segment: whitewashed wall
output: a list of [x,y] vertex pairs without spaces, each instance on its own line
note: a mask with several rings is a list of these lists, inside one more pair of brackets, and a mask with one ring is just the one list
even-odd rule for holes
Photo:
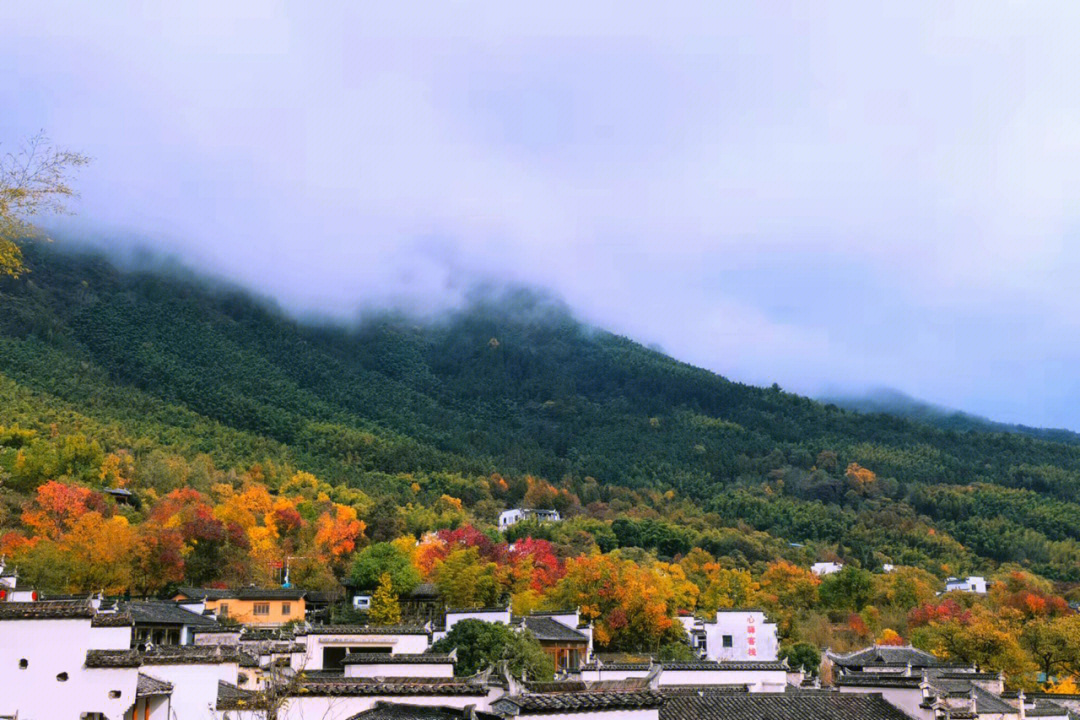
[[219,679],[236,685],[238,674],[238,667],[236,663],[186,663],[182,664],[149,664],[142,667],[144,673],[173,685],[171,708],[173,716],[176,720],[211,720],[218,717],[216,709]]
[[[122,718],[126,710],[134,703],[137,683],[137,668],[89,669],[84,667],[87,649],[127,649],[130,644],[130,628],[92,628],[90,618],[76,619],[0,620],[0,715],[16,716],[21,720],[52,720],[56,718],[79,718],[83,712],[101,712],[112,718]],[[20,659],[27,659],[27,669],[19,669]],[[58,681],[57,675],[66,672],[67,681]],[[110,697],[111,691],[119,691],[119,697]]]

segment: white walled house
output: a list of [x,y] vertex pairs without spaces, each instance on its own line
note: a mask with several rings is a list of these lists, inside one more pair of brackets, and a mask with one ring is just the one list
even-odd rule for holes
[[530,518],[534,518],[541,522],[557,522],[561,521],[561,517],[558,511],[553,509],[516,508],[504,511],[500,515],[498,521],[498,526],[500,530],[504,530],[523,520]]
[[216,716],[219,682],[235,684],[238,677],[239,654],[236,649],[219,646],[179,646],[158,648],[139,655],[140,671],[160,681],[170,684],[173,688],[170,703],[172,716],[179,720],[213,720]]
[[138,680],[138,666],[129,661],[116,666],[99,666],[94,662],[92,652],[130,653],[131,619],[122,615],[100,616],[88,601],[61,601],[57,602],[0,602],[0,716],[16,717],[20,720],[51,720],[55,718],[92,718],[101,717],[118,720],[135,705]]
[[437,642],[444,637],[453,627],[457,623],[463,620],[473,619],[496,624],[510,625],[512,620],[510,607],[500,608],[469,608],[447,609],[445,613],[445,624],[443,629],[434,631],[431,642]]
[[38,594],[34,588],[19,583],[16,570],[7,571],[3,558],[0,558],[0,602],[33,602],[38,600]]
[[843,563],[829,562],[819,562],[812,564],[810,569],[816,576],[823,576],[839,572],[843,567]]
[[707,660],[716,661],[775,661],[778,657],[779,646],[776,623],[770,623],[762,610],[754,608],[746,609],[722,609],[717,611],[715,620],[708,621],[688,615],[682,615],[678,618],[690,638],[691,645]]
[[[432,679],[424,682],[413,679],[385,679],[381,681],[351,678],[319,676],[304,681],[296,694],[291,697],[279,715],[280,720],[349,720],[384,703],[398,703],[435,708],[473,709],[486,712],[504,692],[501,686],[469,678]],[[219,696],[217,707],[219,720],[258,720],[256,715],[236,701],[237,695],[231,689]]]
[[343,667],[342,662],[348,653],[420,654],[426,651],[431,643],[431,636],[426,628],[406,626],[380,627],[337,625],[312,626],[297,635],[296,640],[307,645],[302,667],[310,671],[338,670]]
[[958,591],[979,594],[987,594],[987,582],[985,578],[981,576],[969,576],[965,578],[950,577],[946,579],[945,592]]
[[758,661],[754,662],[738,661],[699,661],[682,663],[676,662],[655,664],[645,663],[607,663],[593,662],[581,669],[581,680],[586,683],[618,682],[634,678],[656,677],[653,685],[659,688],[741,686],[746,686],[749,692],[783,692],[787,685],[789,668],[785,661]]

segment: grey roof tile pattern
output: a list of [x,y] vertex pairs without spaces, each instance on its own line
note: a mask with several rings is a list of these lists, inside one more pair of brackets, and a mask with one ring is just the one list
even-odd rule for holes
[[122,604],[123,609],[130,614],[136,624],[173,625],[186,625],[197,626],[200,631],[209,628],[215,628],[220,627],[215,619],[189,610],[175,603],[167,602],[143,601],[135,601]]
[[[473,720],[468,709],[439,706],[429,706],[379,701],[372,708],[352,716],[347,720]],[[491,713],[475,711],[475,720],[499,720],[500,716]]]
[[664,704],[664,696],[654,690],[640,692],[600,692],[530,693],[502,698],[493,704],[493,708],[501,712],[505,710],[512,714],[560,713],[580,711],[585,712],[599,710],[638,709],[657,708]]
[[95,614],[95,610],[88,600],[57,600],[53,601],[21,602],[6,602],[0,603],[0,620],[68,619],[92,618]]
[[236,663],[241,661],[240,652],[235,647],[218,645],[185,645],[183,646],[158,646],[141,653],[142,663],[148,665]]
[[428,631],[424,628],[419,626],[370,626],[348,625],[314,625],[307,630],[307,634],[318,635],[336,634],[347,635],[427,635]]
[[549,617],[537,616],[524,617],[524,625],[534,636],[540,642],[565,642],[587,644],[588,638],[581,633]]
[[86,668],[128,668],[139,667],[141,663],[141,657],[139,652],[135,650],[102,650],[88,650],[86,655],[85,664]]
[[844,694],[833,692],[811,693],[746,693],[703,692],[694,694],[666,694],[666,701],[660,709],[660,720],[787,720],[910,720],[907,715],[883,699],[880,694]]
[[450,655],[425,653],[421,654],[411,654],[401,653],[397,654],[377,653],[347,653],[341,662],[344,664],[451,664],[455,661]]
[[224,681],[219,681],[218,686],[218,693],[216,707],[217,710],[235,710],[243,708],[251,709],[251,702],[256,697],[254,693],[240,688]]
[[936,667],[944,666],[946,664],[931,653],[909,646],[897,646],[875,645],[864,649],[845,654],[827,652],[826,654],[833,663],[841,667],[856,667],[890,665],[904,666],[909,663],[915,668]]
[[139,672],[137,683],[136,697],[170,694],[174,688],[172,684]]
[[[691,662],[678,662],[656,663],[662,666],[665,671],[671,670],[684,671],[688,670],[707,671],[738,670],[781,670],[786,671],[790,668],[782,661],[695,661]],[[652,666],[647,662],[621,662],[603,663],[598,666],[596,662],[592,662],[582,667],[587,670],[613,670],[646,671]]]
[[178,589],[178,593],[193,599],[225,600],[229,599],[252,600],[301,600],[305,595],[305,591],[296,589],[280,588],[266,588],[248,587],[224,589],[185,586]]
[[301,692],[306,696],[428,696],[432,695],[483,696],[488,692],[485,686],[475,683],[470,683],[461,678],[403,678],[384,681],[343,678],[315,677],[302,681]]
[[94,615],[91,621],[92,627],[128,627],[134,625],[134,620],[131,614],[125,611],[103,613],[99,612]]

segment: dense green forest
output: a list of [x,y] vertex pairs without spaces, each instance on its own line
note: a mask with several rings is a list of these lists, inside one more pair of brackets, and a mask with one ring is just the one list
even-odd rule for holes
[[[8,527],[16,523],[18,509],[47,475],[97,482],[95,473],[80,475],[80,449],[67,447],[76,436],[106,453],[124,449],[142,463],[162,450],[193,460],[206,457],[216,468],[285,467],[310,471],[332,487],[346,487],[402,505],[414,499],[416,477],[432,497],[448,492],[489,521],[501,505],[470,494],[466,477],[542,477],[574,498],[566,513],[606,519],[605,542],[676,556],[697,546],[750,563],[783,556],[799,562],[834,556],[872,569],[884,562],[920,566],[939,576],[1017,563],[1056,581],[1080,581],[1080,447],[1015,433],[948,430],[883,414],[859,414],[772,388],[749,387],[675,360],[629,339],[582,325],[557,301],[529,289],[478,292],[464,308],[431,321],[381,313],[353,326],[305,324],[248,293],[180,273],[119,270],[102,257],[62,253],[39,245],[25,248],[29,275],[0,279],[0,477]],[[637,510],[616,503],[619,488],[655,500]],[[32,440],[11,429],[36,431]],[[65,448],[47,438],[65,437]]]

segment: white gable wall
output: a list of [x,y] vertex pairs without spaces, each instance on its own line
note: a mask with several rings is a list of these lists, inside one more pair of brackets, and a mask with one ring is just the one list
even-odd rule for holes
[[[729,660],[748,661],[775,661],[778,656],[777,624],[768,622],[763,612],[754,610],[738,611],[719,610],[715,622],[707,622],[702,625],[706,635],[706,659],[717,661]],[[732,647],[723,647],[724,636],[732,637]]]
[[[79,718],[83,712],[100,712],[118,720],[134,702],[137,682],[137,668],[89,669],[84,667],[87,649],[127,649],[130,644],[130,628],[92,628],[90,618],[75,619],[0,620],[0,715],[12,715],[24,720],[51,720],[55,718]],[[56,679],[59,673],[68,673],[66,682]],[[110,698],[110,691],[119,691],[119,698]],[[24,658],[28,667],[20,670],[19,663]]]

